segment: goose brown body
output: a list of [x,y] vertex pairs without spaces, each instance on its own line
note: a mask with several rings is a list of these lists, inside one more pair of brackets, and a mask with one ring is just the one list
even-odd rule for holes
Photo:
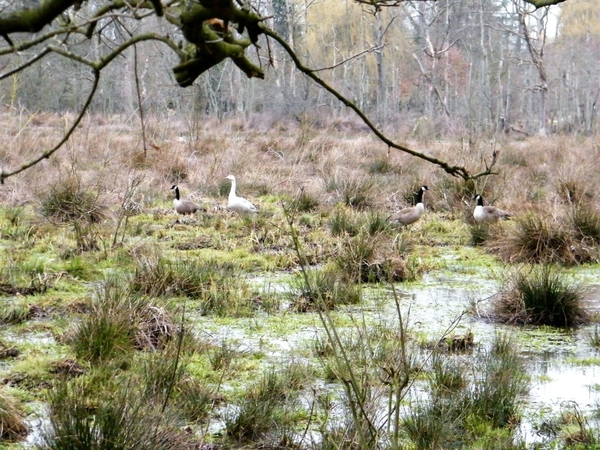
[[409,225],[419,220],[425,210],[423,199],[423,195],[425,191],[430,189],[427,186],[423,185],[418,192],[415,206],[404,208],[398,211],[387,218],[388,222],[396,223],[404,225]]
[[477,194],[473,197],[476,201],[476,206],[473,213],[474,220],[480,223],[485,222],[493,222],[497,221],[501,219],[506,219],[510,218],[510,213],[499,208],[492,206],[484,206],[483,199],[480,194]]
[[175,199],[173,200],[173,204],[175,211],[179,214],[185,215],[189,214],[193,214],[202,208],[195,203],[187,200],[180,199],[180,194],[179,189],[177,185],[172,185],[171,189],[175,190]]

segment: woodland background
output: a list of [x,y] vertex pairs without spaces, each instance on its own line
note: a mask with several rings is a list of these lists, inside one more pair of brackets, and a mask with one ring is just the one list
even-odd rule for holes
[[[363,3],[350,0],[262,0],[255,5],[270,27],[283,37],[310,68],[319,69],[318,75],[363,110],[377,125],[414,138],[447,135],[473,135],[503,131],[521,134],[594,133],[598,128],[597,104],[600,92],[600,5],[594,0],[574,0],[538,10],[518,0],[442,0],[435,2],[402,2],[399,7],[375,9]],[[205,73],[190,87],[183,89],[174,82],[171,67],[177,62],[172,50],[158,42],[143,42],[130,47],[103,70],[99,88],[88,112],[100,115],[122,114],[135,119],[141,102],[144,114],[182,115],[191,123],[204,117],[242,118],[251,126],[265,128],[282,119],[309,120],[314,124],[350,113],[342,103],[300,73],[278,45],[260,35],[260,54],[250,49],[246,55],[266,70],[265,81],[248,79],[228,59]],[[89,92],[90,71],[72,59],[51,52],[42,61],[0,82],[0,98],[6,107],[30,112],[78,112]],[[163,33],[169,25],[164,18],[153,16],[143,20],[107,20],[93,39],[81,39],[69,49],[93,59],[120,44],[143,27]],[[25,51],[0,57],[0,72],[10,62],[14,65],[33,56],[35,47]],[[88,0],[84,8],[99,7],[97,0]]]

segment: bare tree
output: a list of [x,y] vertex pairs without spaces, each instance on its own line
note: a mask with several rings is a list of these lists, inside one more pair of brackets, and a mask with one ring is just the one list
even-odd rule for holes
[[548,35],[547,31],[548,17],[548,9],[543,9],[537,14],[534,12],[529,12],[515,1],[514,3],[518,16],[522,35],[526,43],[531,60],[537,71],[540,83],[527,87],[534,92],[538,92],[540,97],[539,108],[539,118],[538,131],[540,135],[546,135],[547,131],[547,109],[548,77],[546,67],[544,61],[544,54]]
[[[0,81],[19,74],[33,67],[41,68],[42,61],[55,61],[62,58],[79,67],[87,68],[88,91],[81,97],[84,87],[70,85],[63,81],[64,88],[54,93],[57,102],[71,102],[73,107],[79,106],[79,112],[57,143],[23,166],[0,173],[0,182],[31,167],[56,152],[69,138],[93,102],[103,78],[109,77],[114,81],[122,81],[134,75],[137,97],[126,100],[126,110],[137,102],[139,108],[147,95],[143,78],[157,66],[150,67],[145,58],[137,58],[145,68],[138,72],[138,62],[134,61],[132,73],[111,73],[109,69],[113,62],[140,44],[158,44],[170,50],[170,55],[177,59],[172,68],[174,79],[180,87],[190,87],[199,76],[225,61],[229,61],[249,78],[264,78],[265,74],[261,60],[272,61],[269,40],[259,40],[263,35],[278,43],[289,56],[295,67],[339,100],[342,104],[356,112],[378,137],[389,146],[436,164],[450,174],[467,179],[491,174],[494,161],[480,173],[472,174],[466,168],[450,164],[393,142],[374,126],[362,110],[321,78],[315,70],[304,64],[287,41],[267,26],[268,13],[264,13],[256,6],[237,0],[156,0],[31,0],[6,0],[0,3],[0,33],[6,44],[0,47],[1,68]],[[396,6],[403,1],[374,0],[370,1],[354,0],[373,8],[376,13],[383,7]],[[536,6],[559,3],[563,0],[525,0]],[[32,93],[49,87],[35,82],[35,76],[29,89]],[[247,55],[250,48],[257,49],[259,59]],[[435,51],[446,51],[452,43],[446,43]],[[234,86],[240,79],[230,77]],[[47,72],[39,69],[40,76]]]

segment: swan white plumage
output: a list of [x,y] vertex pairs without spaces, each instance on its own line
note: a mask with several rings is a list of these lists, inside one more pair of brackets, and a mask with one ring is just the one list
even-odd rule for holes
[[231,181],[231,187],[230,192],[228,198],[228,209],[236,212],[240,214],[253,213],[259,212],[256,206],[246,199],[236,195],[236,179],[234,175],[229,175],[225,178]]

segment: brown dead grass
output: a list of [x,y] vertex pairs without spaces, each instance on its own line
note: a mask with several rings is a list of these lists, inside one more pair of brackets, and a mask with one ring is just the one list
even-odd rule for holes
[[[286,122],[277,127],[261,124],[266,119],[254,118],[249,122],[181,119],[162,117],[147,117],[148,144],[144,153],[138,122],[131,118],[89,116],[66,146],[50,159],[19,175],[8,179],[1,188],[0,205],[39,204],[39,193],[70,171],[76,170],[83,182],[101,193],[104,202],[114,209],[119,206],[129,181],[134,176],[143,176],[137,200],[143,208],[170,207],[172,183],[180,183],[189,198],[221,206],[226,200],[217,194],[225,176],[231,173],[237,176],[243,195],[252,198],[264,192],[294,199],[302,189],[318,200],[321,209],[330,208],[341,200],[339,191],[329,189],[332,179],[370,180],[372,186],[369,208],[389,213],[408,204],[407,198],[417,185],[426,184],[432,189],[426,199],[427,206],[435,211],[468,218],[473,206],[471,196],[473,192],[483,193],[486,202],[510,211],[515,216],[560,204],[585,200],[597,209],[600,183],[597,167],[600,151],[595,137],[552,136],[547,138],[535,137],[517,141],[482,139],[470,143],[466,138],[453,141],[406,141],[405,144],[453,164],[463,165],[473,172],[481,171],[494,150],[501,152],[496,175],[466,184],[432,165],[398,151],[391,151],[350,119],[339,119],[317,125],[315,121]],[[17,168],[51,146],[61,135],[70,117],[42,114],[33,115],[4,113],[0,117],[0,136],[7,143],[0,152],[0,162],[5,171]],[[372,162],[386,160],[394,170],[382,173],[369,173]]]

